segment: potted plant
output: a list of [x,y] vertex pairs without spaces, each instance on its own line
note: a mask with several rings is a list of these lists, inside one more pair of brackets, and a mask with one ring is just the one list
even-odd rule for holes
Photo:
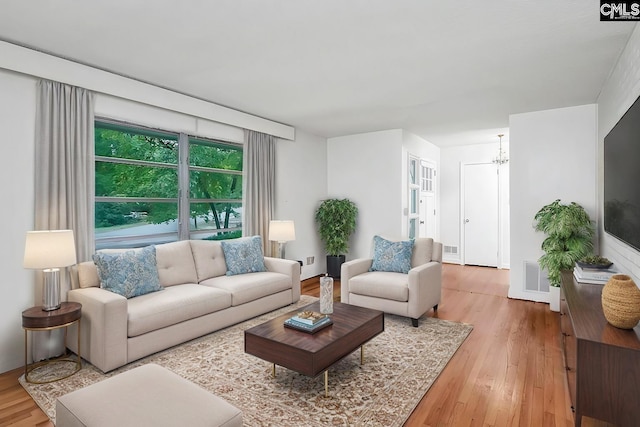
[[355,231],[356,221],[358,210],[355,204],[351,201],[346,199],[328,199],[323,201],[318,208],[315,214],[315,219],[318,225],[319,236],[324,243],[327,254],[327,272],[329,276],[336,278],[340,278],[340,269],[345,260],[345,255],[348,251],[349,247],[348,245],[351,234]]
[[560,203],[560,198],[541,208],[534,217],[536,231],[543,231],[547,236],[541,246],[544,253],[539,259],[539,264],[542,269],[547,271],[551,287],[550,292],[550,306],[552,311],[559,311],[559,288],[561,281],[561,274],[563,270],[572,269],[576,261],[590,254],[593,248],[594,227],[588,215],[582,206],[574,202],[567,205]]
[[589,255],[582,258],[576,262],[579,266],[583,268],[598,269],[607,269],[612,266],[613,263],[607,258],[596,255]]

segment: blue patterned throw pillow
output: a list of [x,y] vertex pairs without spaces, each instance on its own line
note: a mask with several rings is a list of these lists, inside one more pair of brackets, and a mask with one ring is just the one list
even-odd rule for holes
[[225,258],[227,269],[226,275],[230,276],[239,274],[259,272],[267,271],[264,262],[264,258],[262,248],[262,241],[260,236],[248,237],[230,240],[223,240],[221,243]]
[[133,250],[117,253],[110,253],[98,252],[92,256],[97,269],[102,288],[126,297],[131,298],[163,289],[160,283],[156,262],[156,251],[155,246],[150,246],[137,250]]
[[413,240],[400,241],[396,242],[390,241],[378,236],[374,236],[374,247],[373,262],[370,271],[382,271],[391,272],[408,273],[411,268],[411,261],[413,246]]

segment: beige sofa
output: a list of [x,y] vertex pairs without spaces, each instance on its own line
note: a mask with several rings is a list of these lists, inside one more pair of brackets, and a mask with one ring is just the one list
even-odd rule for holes
[[418,327],[418,319],[432,308],[436,311],[441,299],[442,267],[442,244],[430,238],[416,238],[414,242],[411,258],[411,268],[407,274],[397,272],[377,271],[369,271],[373,262],[372,258],[357,259],[344,263],[341,268],[341,301],[348,304],[380,310],[389,313],[412,318],[412,325]]
[[[156,245],[156,261],[160,283],[165,289],[129,299],[101,288],[95,263],[84,262],[77,265],[72,274],[72,288],[67,295],[68,300],[82,303],[81,356],[105,373],[138,359],[167,348],[298,301],[300,297],[300,265],[295,261],[264,257],[264,264],[268,271],[228,276],[224,254],[220,241],[189,240]],[[77,353],[77,327],[69,327],[68,347]]]

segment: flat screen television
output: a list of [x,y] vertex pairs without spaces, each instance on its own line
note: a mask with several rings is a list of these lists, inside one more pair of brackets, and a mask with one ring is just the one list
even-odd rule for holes
[[640,251],[640,96],[608,134],[604,140],[604,228],[606,232],[634,248]]

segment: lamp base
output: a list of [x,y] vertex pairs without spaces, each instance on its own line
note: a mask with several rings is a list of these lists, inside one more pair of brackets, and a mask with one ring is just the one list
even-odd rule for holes
[[51,311],[59,309],[61,307],[60,298],[60,293],[59,268],[43,269],[44,277],[42,306],[44,311]]
[[278,246],[279,258],[284,259],[285,259],[285,248],[286,242],[278,242]]

